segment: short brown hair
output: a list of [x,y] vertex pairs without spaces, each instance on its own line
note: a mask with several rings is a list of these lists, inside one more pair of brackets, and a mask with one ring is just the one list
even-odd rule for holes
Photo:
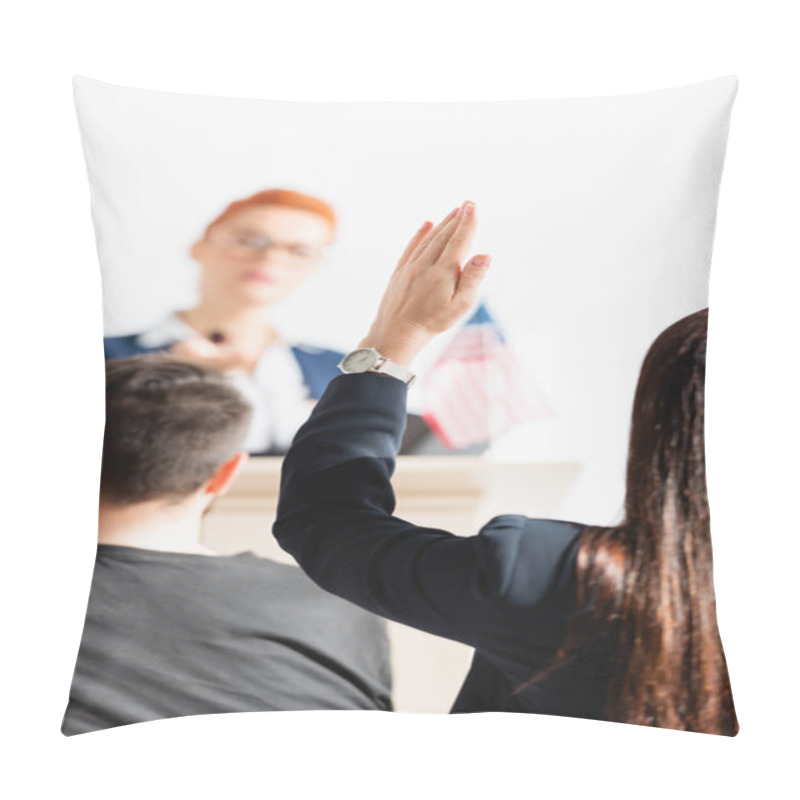
[[149,354],[106,362],[106,417],[102,461],[100,495],[103,501],[120,505],[129,505],[156,499],[178,501],[199,489],[224,462],[241,450],[251,417],[251,406],[221,373],[162,354]]
[[204,236],[207,236],[211,229],[222,222],[251,207],[272,206],[288,208],[304,211],[314,214],[328,222],[333,235],[337,225],[336,215],[332,207],[326,202],[318,198],[291,190],[283,189],[273,189],[262,191],[248,197],[231,202],[205,229]]

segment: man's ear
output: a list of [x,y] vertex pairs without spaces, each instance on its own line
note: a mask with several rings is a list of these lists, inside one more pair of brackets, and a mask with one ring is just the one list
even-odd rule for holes
[[219,468],[206,483],[205,494],[218,496],[223,494],[227,491],[241,471],[249,458],[248,452],[239,452],[222,464]]

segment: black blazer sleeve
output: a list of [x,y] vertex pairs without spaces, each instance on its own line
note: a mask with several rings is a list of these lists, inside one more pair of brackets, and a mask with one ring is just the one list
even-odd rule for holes
[[554,536],[531,536],[529,518],[512,514],[495,517],[474,537],[458,537],[446,531],[418,526],[394,516],[395,496],[390,482],[405,423],[406,385],[399,380],[371,373],[336,376],[330,383],[305,424],[298,431],[282,466],[280,503],[273,531],[279,543],[321,587],[380,615],[429,632],[476,646],[481,643],[487,619],[496,624],[498,603],[537,605],[554,586],[554,573],[570,540],[561,532]]

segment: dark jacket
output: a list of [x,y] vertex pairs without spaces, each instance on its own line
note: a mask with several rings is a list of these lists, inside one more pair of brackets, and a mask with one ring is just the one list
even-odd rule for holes
[[508,514],[493,518],[473,537],[459,537],[443,530],[421,527],[393,516],[395,500],[390,481],[403,431],[407,388],[401,381],[368,373],[338,376],[332,380],[306,423],[299,429],[283,465],[280,501],[273,534],[318,585],[386,618],[472,646],[476,650],[472,666],[451,711],[514,711],[601,718],[610,658],[584,660],[552,674],[515,696],[514,689],[551,663],[563,638],[574,595],[575,558],[582,525]]

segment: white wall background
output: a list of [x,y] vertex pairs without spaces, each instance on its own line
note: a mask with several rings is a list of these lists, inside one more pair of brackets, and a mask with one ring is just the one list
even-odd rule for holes
[[[557,516],[605,525],[616,521],[623,499],[626,449],[633,393],[644,352],[663,327],[708,304],[708,274],[728,118],[737,81],[729,76],[678,89],[598,99],[446,104],[310,104],[217,98],[126,89],[83,78],[77,82],[78,109],[86,144],[103,276],[105,327],[110,335],[141,330],[175,309],[196,303],[196,266],[188,256],[189,246],[230,201],[266,188],[289,186],[332,201],[341,219],[337,244],[328,262],[301,291],[276,309],[274,319],[291,339],[351,350],[367,331],[392,268],[409,237],[426,217],[437,221],[465,198],[478,203],[480,224],[474,250],[494,256],[484,295],[524,368],[555,413],[507,432],[490,448],[489,458],[517,461],[581,463],[580,477]],[[448,340],[442,336],[414,366],[421,372]],[[422,381],[408,398],[412,410],[420,409]]]
[[[76,0],[15,5],[4,18],[0,56],[3,60],[3,290],[0,295],[6,359],[3,400],[4,512],[3,645],[4,723],[9,738],[3,782],[15,797],[169,797],[327,796],[341,789],[351,797],[513,796],[694,798],[714,796],[783,797],[796,788],[795,752],[797,708],[795,644],[797,537],[797,301],[798,61],[792,3],[679,0],[661,5],[632,2],[492,3],[406,2],[397,6],[367,2],[151,2],[126,5]],[[607,95],[689,84],[715,75],[738,74],[741,80],[725,168],[712,271],[707,437],[719,618],[742,729],[734,740],[575,720],[486,714],[455,719],[318,712],[173,720],[65,740],[58,733],[83,620],[93,558],[102,416],[101,299],[83,163],[73,114],[70,80],[74,72],[151,89],[297,100],[468,100]]]

